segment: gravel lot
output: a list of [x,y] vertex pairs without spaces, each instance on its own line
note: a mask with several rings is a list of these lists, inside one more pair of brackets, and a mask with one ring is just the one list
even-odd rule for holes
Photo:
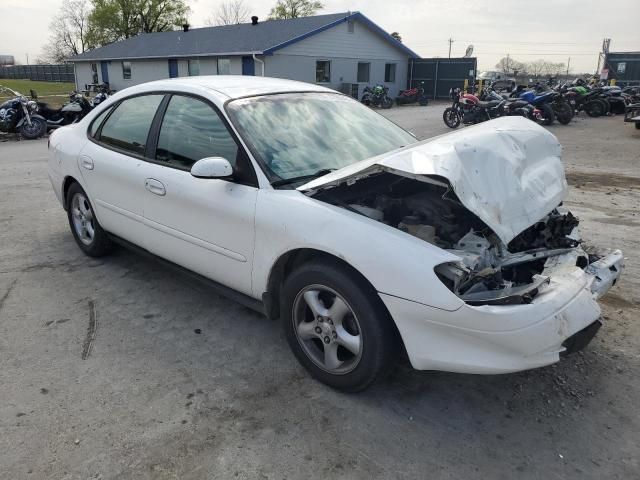
[[[359,395],[339,394],[310,379],[293,358],[276,324],[124,249],[100,261],[83,256],[72,240],[65,214],[54,198],[46,173],[46,140],[17,142],[11,138],[0,138],[0,477],[9,479],[212,478],[229,479],[514,478],[640,479],[640,327],[637,320],[640,309],[640,132],[617,117],[591,119],[580,117],[570,125],[550,127],[563,144],[571,189],[567,205],[581,218],[583,235],[591,243],[622,248],[627,256],[625,277],[603,301],[605,325],[588,349],[553,366],[519,374],[483,376],[414,371],[402,363],[389,380]],[[396,108],[384,113],[422,138],[448,132],[441,119],[444,103],[427,106]],[[95,318],[98,330],[89,329]]]

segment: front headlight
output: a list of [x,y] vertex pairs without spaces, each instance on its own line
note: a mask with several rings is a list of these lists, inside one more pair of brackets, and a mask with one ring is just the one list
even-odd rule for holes
[[27,107],[30,112],[34,112],[37,111],[38,107],[37,102],[32,100],[27,102]]
[[465,282],[469,275],[470,271],[460,262],[450,262],[437,265],[434,269],[435,273],[445,286],[457,295],[460,286]]

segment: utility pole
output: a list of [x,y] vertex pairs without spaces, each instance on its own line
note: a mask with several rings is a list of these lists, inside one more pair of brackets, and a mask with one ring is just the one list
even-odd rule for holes
[[566,76],[567,78],[566,77],[567,81],[569,76],[570,63],[571,59],[569,56],[567,64]]
[[506,58],[506,62],[505,71],[504,73],[508,75],[509,73],[509,60],[510,58],[509,53],[507,53]]
[[29,55],[30,54],[26,53],[26,62],[28,66],[29,64]]
[[452,43],[455,41],[451,38],[448,39],[449,45],[449,51],[448,58],[451,58],[451,53]]

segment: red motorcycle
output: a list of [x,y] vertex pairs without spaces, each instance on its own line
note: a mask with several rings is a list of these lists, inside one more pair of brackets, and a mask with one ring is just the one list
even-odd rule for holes
[[417,87],[400,91],[399,95],[396,98],[396,105],[402,105],[409,104],[417,102],[422,106],[426,106],[428,103],[428,99],[425,94],[424,86],[424,82],[420,82]]
[[462,123],[466,125],[475,124],[501,116],[501,106],[505,101],[494,100],[481,102],[478,97],[469,93],[462,93],[461,88],[452,88],[450,91],[450,96],[453,101],[452,106],[447,108],[443,113],[443,119],[445,124],[451,128],[456,128]]

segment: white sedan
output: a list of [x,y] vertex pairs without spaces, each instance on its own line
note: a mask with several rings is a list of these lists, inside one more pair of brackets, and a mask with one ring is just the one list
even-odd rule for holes
[[403,349],[416,369],[491,374],[517,371],[552,364],[563,354],[586,346],[601,324],[597,300],[615,283],[622,269],[622,252],[585,247],[578,234],[578,219],[560,207],[567,191],[557,138],[526,118],[503,118],[419,143],[411,134],[350,98],[323,87],[272,78],[216,76],[184,78],[142,84],[119,92],[77,124],[57,130],[49,140],[49,176],[56,195],[67,212],[71,231],[79,247],[89,256],[104,256],[118,243],[134,247],[199,276],[220,291],[276,319],[280,318],[292,352],[314,377],[340,390],[362,390],[387,372]]

